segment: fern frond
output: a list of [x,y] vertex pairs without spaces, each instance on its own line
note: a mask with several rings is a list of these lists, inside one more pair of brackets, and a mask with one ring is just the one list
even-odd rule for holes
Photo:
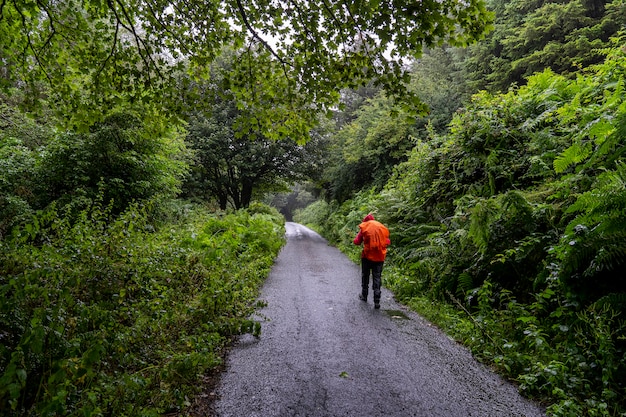
[[546,109],[540,114],[528,119],[521,125],[521,129],[526,133],[531,133],[540,126],[547,121],[551,120],[554,116],[560,104],[550,102],[548,106],[544,106]]
[[528,211],[532,208],[529,203],[523,194],[520,191],[512,190],[506,193],[503,197],[502,202],[503,207],[507,210],[512,208],[518,211]]
[[[586,214],[588,218],[587,221],[594,221],[598,222],[607,216],[616,217],[626,217],[626,164],[621,162],[616,165],[616,169],[613,171],[606,172],[599,176],[593,189],[578,196],[576,202],[566,209],[566,213],[573,213],[580,212]],[[576,222],[580,223],[581,219],[577,219]]]
[[587,159],[591,155],[592,151],[591,143],[582,144],[580,143],[575,143],[568,148],[555,158],[553,164],[554,168],[557,173],[562,173],[570,167],[579,163]]
[[403,244],[410,245],[412,241],[419,240],[423,240],[429,235],[433,233],[441,230],[441,225],[423,224],[417,224],[404,229],[404,230],[398,232],[401,237],[401,241]]
[[615,271],[623,268],[626,264],[626,230],[621,230],[620,232],[607,234],[602,233],[587,240],[586,243],[591,250],[596,253],[595,255],[583,273],[584,277],[592,277],[603,271]]
[[441,247],[434,246],[430,245],[431,246],[426,246],[416,249],[415,252],[416,258],[422,259],[431,258],[435,258],[441,255],[442,251]]
[[476,246],[483,252],[487,249],[489,238],[489,226],[499,212],[499,206],[494,198],[487,200],[483,200],[478,202],[471,211],[469,233]]
[[596,309],[610,308],[617,311],[622,311],[626,310],[626,293],[612,293],[604,296],[595,302],[592,306]]
[[458,276],[457,281],[457,289],[456,294],[459,298],[463,297],[470,291],[474,288],[474,282],[473,278],[471,274],[467,272],[463,272]]

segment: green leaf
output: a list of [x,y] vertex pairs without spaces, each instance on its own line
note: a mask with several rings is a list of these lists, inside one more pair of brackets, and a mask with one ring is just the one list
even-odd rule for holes
[[556,172],[558,173],[562,173],[569,168],[586,160],[592,153],[592,148],[590,143],[585,144],[575,143],[568,148],[555,158],[553,165]]

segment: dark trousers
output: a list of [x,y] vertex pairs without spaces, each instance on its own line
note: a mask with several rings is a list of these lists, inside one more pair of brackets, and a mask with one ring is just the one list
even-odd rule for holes
[[376,262],[363,258],[361,259],[362,275],[362,294],[365,299],[368,295],[369,281],[370,273],[372,276],[372,286],[374,297],[374,303],[380,301],[381,295],[381,278],[383,266],[383,262]]

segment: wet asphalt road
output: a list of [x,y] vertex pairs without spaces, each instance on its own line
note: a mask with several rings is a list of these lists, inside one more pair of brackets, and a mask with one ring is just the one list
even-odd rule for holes
[[515,388],[475,361],[467,351],[419,316],[406,310],[392,299],[391,293],[383,289],[381,310],[374,310],[371,296],[368,303],[359,300],[360,268],[313,231],[295,223],[286,223],[288,241],[278,257],[260,297],[269,304],[258,312],[262,323],[262,335],[257,339],[250,335],[242,336],[231,352],[217,392],[216,412],[220,416],[252,417],[289,416],[391,416],[450,417],[489,416],[545,416],[539,407],[520,397]]

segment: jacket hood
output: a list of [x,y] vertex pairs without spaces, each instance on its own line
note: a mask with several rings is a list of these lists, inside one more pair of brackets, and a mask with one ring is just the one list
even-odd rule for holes
[[363,222],[368,222],[366,221],[374,220],[374,218],[373,213],[372,215],[371,213],[367,215],[363,220]]

